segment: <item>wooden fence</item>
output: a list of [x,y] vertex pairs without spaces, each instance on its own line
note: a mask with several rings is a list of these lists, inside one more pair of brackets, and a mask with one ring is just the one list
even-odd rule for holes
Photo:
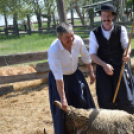
[[[43,62],[45,63],[40,63],[36,64],[35,69],[36,67],[36,72],[28,74],[17,75],[7,76],[0,76],[0,85],[10,83],[12,83],[26,81],[37,79],[48,78],[48,76],[50,69],[48,63],[49,62]],[[47,51],[38,51],[40,52],[35,52],[27,53],[17,54],[2,56],[0,56],[0,67],[9,65],[22,64],[32,62],[43,60],[47,59]],[[79,64],[78,62],[79,69],[84,73],[82,74],[86,75],[88,74],[88,70],[86,66],[83,63],[80,57],[79,60]],[[1,93],[0,94],[3,94],[4,90],[5,92],[8,91],[8,88],[4,88],[6,87],[2,88],[0,90],[1,91],[3,92]],[[84,40],[85,44],[87,44],[89,43],[88,39],[86,39]],[[93,66],[95,72],[95,70],[96,66],[93,62]],[[132,51],[132,56],[134,56],[134,51]]]
[[[19,82],[32,80],[39,79],[48,78],[48,75],[50,70],[48,62],[47,61],[43,63],[39,63],[35,65],[36,72],[35,72],[28,74],[17,75],[5,76],[0,76],[0,85],[2,86],[3,84]],[[34,52],[18,54],[14,54],[10,55],[0,56],[0,67],[3,67],[9,65],[23,64],[26,63],[35,62],[43,60],[46,60],[47,58],[47,51],[41,51],[37,52]],[[78,62],[79,68],[83,73],[85,75],[89,74],[88,73],[88,70],[86,66],[83,63],[80,57],[79,60],[79,64]],[[11,90],[7,87],[8,88],[4,87],[1,87],[0,90],[0,95],[1,95],[8,91],[9,90]],[[88,42],[88,40],[85,40],[86,45]]]

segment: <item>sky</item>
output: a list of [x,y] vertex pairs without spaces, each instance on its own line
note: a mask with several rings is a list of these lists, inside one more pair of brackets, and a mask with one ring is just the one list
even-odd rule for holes
[[[0,15],[0,26],[4,26],[5,24],[4,16]],[[8,18],[7,21],[8,21],[8,25],[13,25],[13,19],[12,18]],[[31,18],[31,19],[33,22],[37,21],[37,18],[34,14]],[[69,17],[71,16],[69,12],[67,15],[67,18],[71,18]],[[78,17],[76,13],[74,13],[74,18]],[[42,20],[46,20],[48,19],[44,19]],[[18,21],[18,23],[19,23],[19,22]]]
[[[4,16],[0,15],[0,26],[4,26],[5,24]],[[7,21],[8,21],[8,25],[12,25],[13,23],[13,19],[12,18],[8,18]],[[35,15],[31,17],[32,22],[33,21],[37,21],[37,19]]]

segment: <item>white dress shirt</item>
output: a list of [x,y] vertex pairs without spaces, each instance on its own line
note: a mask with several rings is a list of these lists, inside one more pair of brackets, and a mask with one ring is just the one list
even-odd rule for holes
[[57,38],[51,45],[48,52],[48,60],[50,68],[52,71],[56,80],[60,80],[63,79],[63,75],[68,75],[72,74],[77,70],[78,58],[81,53],[81,56],[83,63],[88,64],[91,62],[90,55],[89,57],[89,52],[88,52],[86,47],[83,41],[79,36],[75,35],[74,43],[71,49],[71,53],[63,47],[63,46],[60,40]]
[[[89,48],[89,53],[92,54],[97,54],[98,48],[99,48],[99,44],[98,44],[97,40],[93,31],[90,32],[89,41],[89,45],[90,43]],[[126,29],[124,26],[121,26],[121,35],[120,39],[122,48],[125,50],[127,48],[128,42],[127,30]],[[105,31],[102,26],[101,24],[102,33],[104,37],[105,37],[108,41],[111,36],[111,34],[114,28],[114,24],[112,27],[109,31]]]

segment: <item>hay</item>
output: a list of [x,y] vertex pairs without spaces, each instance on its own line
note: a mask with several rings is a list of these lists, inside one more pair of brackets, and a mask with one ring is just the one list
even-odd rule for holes
[[[13,83],[9,84],[1,85],[0,86],[10,85],[14,85],[13,86],[15,90],[14,91],[0,97],[0,129],[0,134],[42,134],[45,127],[46,133],[47,134],[54,134],[53,128],[53,124],[50,109],[49,103],[48,86],[49,85],[45,84],[43,79],[38,79],[40,80],[35,80],[23,82]],[[7,75],[14,75],[35,72],[35,71],[34,67],[26,65],[22,66],[14,67],[8,67],[0,68],[0,75],[2,76]],[[95,90],[95,84],[91,85],[89,85],[91,90],[91,91],[97,106],[97,100]],[[88,81],[89,83],[89,79],[87,79]]]
[[[30,81],[7,84],[1,85],[2,86],[13,85],[13,86],[15,90],[14,91],[0,97],[0,129],[0,134],[44,134],[44,128],[46,128],[46,132],[50,132],[47,134],[53,134],[53,126],[49,104],[48,92],[48,88],[47,84],[45,84],[43,79],[39,79],[39,80]],[[0,69],[0,74],[1,76],[6,75],[6,76],[13,75],[24,74],[28,73],[35,72],[35,69],[31,66],[25,65],[27,66],[11,67],[5,67]]]

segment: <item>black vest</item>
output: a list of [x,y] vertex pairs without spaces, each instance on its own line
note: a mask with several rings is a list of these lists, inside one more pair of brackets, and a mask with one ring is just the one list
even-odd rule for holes
[[111,62],[116,65],[118,65],[122,64],[122,57],[124,50],[122,48],[120,40],[121,30],[121,26],[117,25],[114,25],[114,28],[111,34],[111,36],[109,40],[108,40],[104,37],[102,33],[101,26],[98,27],[93,30],[94,33],[98,42],[99,46],[97,54],[99,58],[107,63],[111,63]]

